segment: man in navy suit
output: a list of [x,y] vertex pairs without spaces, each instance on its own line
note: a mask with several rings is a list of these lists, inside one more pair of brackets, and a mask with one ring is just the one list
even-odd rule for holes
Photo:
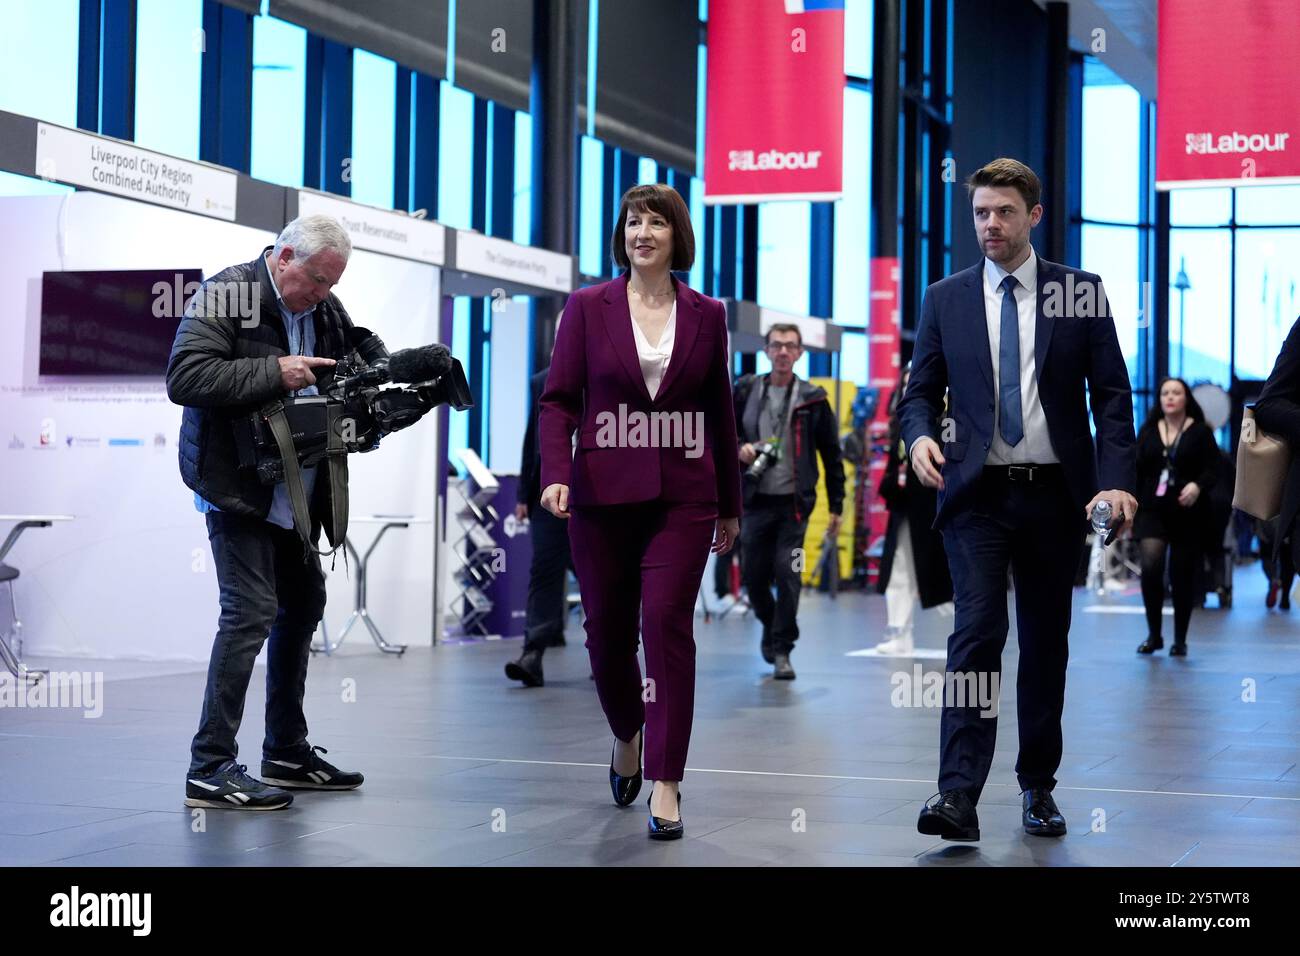
[[[952,840],[979,840],[977,805],[994,754],[1001,654],[1008,632],[1006,583],[1009,568],[1014,584],[1020,657],[1016,691],[1020,744],[1016,771],[1023,798],[1023,827],[1032,835],[1061,836],[1067,826],[1051,795],[1062,752],[1061,730],[1073,582],[1092,506],[1103,499],[1111,503],[1111,527],[1121,532],[1136,514],[1133,412],[1128,374],[1099,276],[1040,259],[1030,244],[1030,232],[1042,216],[1040,179],[1026,165],[1006,158],[992,161],[967,179],[977,237],[984,257],[979,264],[931,285],[924,297],[909,386],[898,410],[911,461],[922,483],[939,490],[935,528],[941,529],[954,584],[956,617],[949,643],[942,719],[939,794],[920,811],[918,831]],[[1096,430],[1095,447],[1088,420],[1089,398]],[[950,412],[941,421],[947,391]]]

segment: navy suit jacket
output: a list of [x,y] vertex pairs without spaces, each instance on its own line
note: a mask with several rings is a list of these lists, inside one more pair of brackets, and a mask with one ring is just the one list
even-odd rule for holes
[[[1085,507],[1098,490],[1136,491],[1136,448],[1131,391],[1127,370],[1099,276],[1038,258],[1035,349],[1038,390],[1053,450],[1065,471],[1068,486],[1083,523]],[[928,436],[940,443],[945,460],[942,470],[945,486],[939,493],[934,528],[942,528],[955,513],[965,508],[987,458],[993,438],[995,415],[994,377],[986,317],[982,258],[978,264],[929,286],[923,301],[908,389],[897,407],[908,452],[919,437]],[[1088,398],[1096,427],[1095,446],[1088,419]],[[946,391],[949,403],[948,421],[941,421]]]

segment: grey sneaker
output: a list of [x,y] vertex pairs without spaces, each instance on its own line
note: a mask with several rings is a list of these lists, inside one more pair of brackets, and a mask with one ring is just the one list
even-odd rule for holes
[[796,674],[790,662],[788,653],[776,653],[775,660],[774,678],[778,680],[795,680]]
[[232,760],[226,763],[214,774],[201,777],[192,775],[187,777],[185,806],[199,808],[254,810],[275,810],[288,807],[293,801],[292,794],[264,783],[246,774],[247,767]]

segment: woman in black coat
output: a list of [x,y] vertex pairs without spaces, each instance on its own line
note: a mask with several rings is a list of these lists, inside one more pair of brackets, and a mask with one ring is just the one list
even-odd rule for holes
[[889,454],[878,492],[890,515],[882,556],[877,590],[886,596],[890,638],[875,647],[880,654],[904,656],[913,653],[913,624],[916,600],[925,609],[953,602],[953,588],[941,535],[932,529],[937,507],[937,491],[925,487],[916,476],[902,442],[896,410],[897,404],[907,385],[911,365],[906,368],[890,402]]
[[1133,532],[1140,544],[1142,590],[1148,626],[1148,637],[1136,650],[1145,655],[1163,647],[1162,620],[1165,563],[1167,550],[1174,603],[1174,640],[1170,656],[1185,656],[1189,622],[1196,599],[1196,578],[1213,523],[1208,492],[1217,480],[1220,453],[1212,431],[1204,422],[1204,414],[1186,382],[1179,378],[1166,378],[1161,382],[1158,402],[1137,434],[1138,513]]

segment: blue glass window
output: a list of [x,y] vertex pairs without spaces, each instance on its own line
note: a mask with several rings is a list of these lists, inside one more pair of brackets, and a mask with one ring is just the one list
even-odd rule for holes
[[833,289],[833,319],[839,325],[863,327],[868,323],[870,301],[869,276],[871,113],[871,94],[855,88],[845,88],[843,198],[837,201],[834,219],[835,259]]
[[440,127],[439,182],[437,219],[450,226],[467,229],[472,227],[472,176],[474,121],[474,95],[445,82],[441,82]]
[[143,146],[186,159],[197,160],[199,149],[201,67],[206,38],[202,29],[202,0],[137,0],[137,17],[135,141]]
[[303,185],[304,162],[306,31],[289,23],[266,16],[254,17],[251,138],[251,175],[256,178],[295,188]]
[[[76,127],[77,105],[79,15],[79,0],[44,0],[37,2],[5,3],[4,30],[9,38],[0,61],[0,109],[71,127]],[[39,42],[23,41],[18,38],[39,38]]]
[[603,177],[604,171],[604,147],[600,141],[590,136],[582,136],[581,143],[579,193],[579,266],[582,273],[595,276],[601,274],[604,247],[608,239],[604,231]]
[[1139,215],[1140,185],[1140,96],[1134,88],[1119,80],[1109,69],[1089,57],[1085,62],[1085,83],[1082,96],[1082,213],[1085,219],[1137,224]]
[[[1248,379],[1266,379],[1271,371],[1287,335],[1300,312],[1297,284],[1300,280],[1300,228],[1280,229],[1238,229],[1236,244],[1235,360],[1237,377]],[[1257,191],[1268,191],[1266,186],[1238,190],[1238,212],[1242,210],[1244,196]],[[1300,215],[1294,215],[1292,221],[1300,222]]]
[[350,178],[352,200],[387,209],[393,208],[395,160],[396,92],[396,63],[358,48],[353,56],[352,135]]
[[[1194,385],[1202,381],[1211,381],[1225,388],[1229,386],[1229,367],[1231,319],[1230,271],[1231,253],[1231,238],[1228,230],[1171,229],[1169,274],[1171,282],[1169,316],[1169,367],[1171,375],[1180,376]],[[1187,287],[1184,291],[1177,288],[1180,273],[1186,276]]]
[[515,112],[514,200],[513,229],[514,241],[523,244],[531,244],[532,206],[532,138],[533,122],[530,114],[525,112]]

